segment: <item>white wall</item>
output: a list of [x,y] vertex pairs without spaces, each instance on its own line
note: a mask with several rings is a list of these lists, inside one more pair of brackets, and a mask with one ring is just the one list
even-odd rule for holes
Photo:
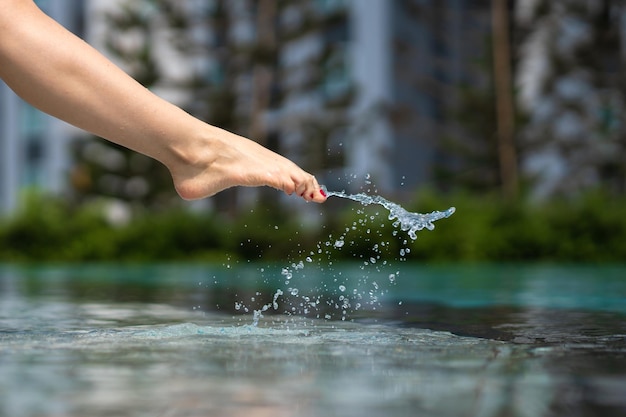
[[377,106],[384,105],[391,101],[391,49],[390,44],[391,2],[387,0],[350,0],[349,5],[351,16],[351,71],[356,84],[358,100],[354,108],[355,128],[350,137],[348,152],[348,170],[357,176],[357,185],[368,173],[380,191],[391,190],[392,184],[391,159],[392,133],[385,117],[372,117]]

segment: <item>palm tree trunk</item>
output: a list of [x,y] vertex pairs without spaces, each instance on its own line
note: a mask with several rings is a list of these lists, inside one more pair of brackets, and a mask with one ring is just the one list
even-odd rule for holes
[[512,79],[511,56],[509,32],[509,13],[507,0],[492,0],[492,26],[494,78],[496,97],[497,131],[498,152],[502,190],[505,197],[512,200],[517,198],[519,192],[517,158],[514,141],[515,127],[515,114],[512,90]]

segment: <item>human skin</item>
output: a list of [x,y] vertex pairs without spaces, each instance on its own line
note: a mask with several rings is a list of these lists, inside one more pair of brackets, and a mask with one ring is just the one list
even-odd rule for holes
[[323,202],[327,199],[314,177],[289,160],[265,148],[253,141],[200,121],[174,105],[160,98],[142,86],[96,50],[43,13],[32,0],[2,0],[0,11],[0,78],[25,101],[49,114],[96,135],[158,160],[169,169],[176,190],[182,198],[190,200],[208,197],[233,186],[269,186],[290,194],[294,193],[308,201]]

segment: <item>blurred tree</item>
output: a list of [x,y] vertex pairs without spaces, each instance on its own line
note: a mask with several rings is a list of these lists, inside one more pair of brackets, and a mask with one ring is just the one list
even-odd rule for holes
[[584,0],[553,1],[545,0],[519,0],[517,18],[521,28],[522,50],[518,83],[520,90],[520,101],[530,119],[523,133],[523,143],[528,150],[523,169],[537,178],[536,193],[540,196],[578,193],[591,187],[605,187],[616,193],[623,194],[626,190],[626,76],[624,72],[625,44],[623,25],[626,12],[623,1],[607,0],[588,1]]
[[[336,88],[337,73],[346,72],[347,15],[344,8],[331,6],[320,0],[281,1],[277,0],[215,0],[211,2],[200,2],[189,0],[143,0],[121,2],[122,6],[107,15],[108,22],[114,29],[107,32],[106,47],[140,83],[175,100],[193,115],[210,123],[250,138],[293,159],[307,169],[313,172],[343,164],[343,156],[330,158],[327,153],[337,132],[345,127],[353,91],[348,81]],[[221,193],[212,199],[221,211],[237,210],[237,188]],[[90,185],[89,192],[100,193],[93,185],[102,181],[93,175],[105,175],[106,167],[92,168],[93,162],[81,155],[92,180],[81,182]],[[149,189],[161,189],[161,183],[153,184],[153,177],[145,176],[145,182]]]
[[493,50],[493,74],[496,98],[497,133],[499,170],[503,193],[508,199],[516,199],[518,192],[517,154],[514,141],[515,129],[515,113],[513,95],[511,51],[509,4],[508,0],[492,0],[492,28]]

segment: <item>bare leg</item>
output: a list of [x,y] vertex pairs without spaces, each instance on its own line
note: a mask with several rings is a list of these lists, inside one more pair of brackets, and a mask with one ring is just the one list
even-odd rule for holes
[[295,193],[308,201],[322,202],[326,199],[314,177],[287,159],[266,149],[254,142],[202,122],[148,91],[94,49],[49,18],[30,0],[3,0],[0,16],[0,77],[20,96],[41,110],[83,129],[160,161],[170,169],[177,192],[185,199],[196,199],[206,197],[233,186],[270,186],[290,194]]

